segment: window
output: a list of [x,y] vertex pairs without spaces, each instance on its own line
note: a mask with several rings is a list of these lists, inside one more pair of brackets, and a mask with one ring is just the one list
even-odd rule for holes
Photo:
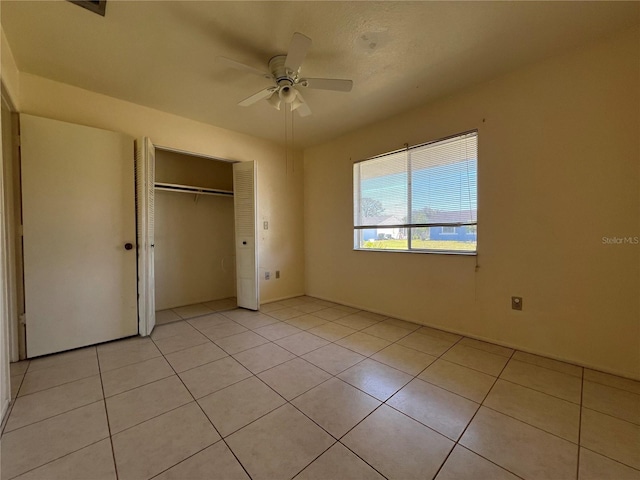
[[378,250],[458,253],[475,253],[477,244],[477,132],[473,131],[383,155],[354,164],[354,248],[360,250]]

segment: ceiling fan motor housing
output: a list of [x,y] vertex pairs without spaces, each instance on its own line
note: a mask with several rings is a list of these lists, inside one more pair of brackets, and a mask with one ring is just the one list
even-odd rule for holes
[[287,57],[286,55],[280,55],[272,57],[269,63],[269,69],[273,76],[276,82],[280,87],[284,84],[294,85],[298,72],[288,71],[285,66],[285,62]]
[[273,75],[275,81],[278,86],[278,95],[281,101],[288,103],[292,103],[298,94],[294,86],[297,79],[297,72],[292,72],[285,67],[286,55],[279,55],[272,58],[269,62],[269,69]]

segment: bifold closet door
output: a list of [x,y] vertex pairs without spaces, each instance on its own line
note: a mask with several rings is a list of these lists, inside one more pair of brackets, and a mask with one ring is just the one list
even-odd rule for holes
[[123,134],[21,114],[21,144],[26,334],[27,356],[32,357],[71,349],[137,334],[136,268],[133,139]]
[[155,307],[154,228],[155,205],[154,201],[155,169],[155,150],[154,146],[149,138],[145,137],[136,140],[136,152],[135,156],[136,170],[136,196],[137,230],[138,287],[139,333],[143,336],[150,335],[155,325]]
[[238,306],[256,311],[259,306],[259,298],[257,264],[258,266],[256,232],[256,176],[255,161],[233,163],[233,179],[235,226],[236,261],[237,301]]

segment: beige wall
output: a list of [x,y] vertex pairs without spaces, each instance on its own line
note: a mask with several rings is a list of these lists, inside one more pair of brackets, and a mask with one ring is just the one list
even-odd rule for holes
[[178,152],[173,152],[160,149],[156,149],[155,161],[155,181],[160,182],[191,186],[196,186],[229,191],[233,191],[233,162],[183,154]]
[[19,72],[14,58],[3,29],[0,26],[0,66],[2,81],[10,100],[15,108],[19,108]]
[[[258,181],[257,187],[259,235],[260,297],[262,303],[303,293],[304,284],[303,229],[302,157],[300,152],[295,152],[295,163],[290,159],[286,162],[284,148],[272,142],[194,121],[22,72],[19,77],[20,112],[126,133],[134,137],[148,136],[157,145],[224,159],[244,161],[256,160]],[[281,270],[281,279],[265,281],[263,271]],[[269,220],[269,230],[261,230],[263,220]]]
[[[233,197],[209,196],[156,190],[154,218],[155,224],[155,289],[156,309],[159,310],[235,296],[236,292],[235,275],[234,208]],[[156,181],[160,182],[214,188],[224,190],[233,190],[233,174],[232,163],[156,150]]]
[[[305,249],[307,294],[356,306],[636,378],[640,378],[640,245],[603,245],[602,237],[640,237],[640,120],[640,36],[637,30],[516,72],[442,100],[305,151]],[[478,270],[475,257],[426,254],[361,252],[353,251],[352,210],[352,164],[355,160],[438,138],[472,129],[479,130],[479,181]],[[524,311],[516,312],[510,309],[510,296],[523,296]]]
[[155,281],[156,309],[159,310],[235,296],[236,292],[235,273],[234,212],[233,197],[199,196],[195,203],[193,194],[160,191],[156,191],[155,200]]

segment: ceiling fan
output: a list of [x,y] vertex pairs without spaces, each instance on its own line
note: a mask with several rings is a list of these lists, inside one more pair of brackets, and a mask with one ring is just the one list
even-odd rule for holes
[[303,117],[310,115],[311,111],[301,94],[301,88],[317,89],[348,92],[352,90],[353,80],[320,78],[305,78],[300,76],[300,69],[311,43],[311,39],[300,33],[295,32],[293,36],[287,55],[277,55],[271,58],[268,64],[268,73],[237,61],[223,57],[216,57],[216,61],[229,67],[258,75],[273,81],[275,84],[254,94],[239,102],[239,106],[250,106],[265,98],[271,106],[279,110],[282,104],[289,104],[292,111],[295,110]]

